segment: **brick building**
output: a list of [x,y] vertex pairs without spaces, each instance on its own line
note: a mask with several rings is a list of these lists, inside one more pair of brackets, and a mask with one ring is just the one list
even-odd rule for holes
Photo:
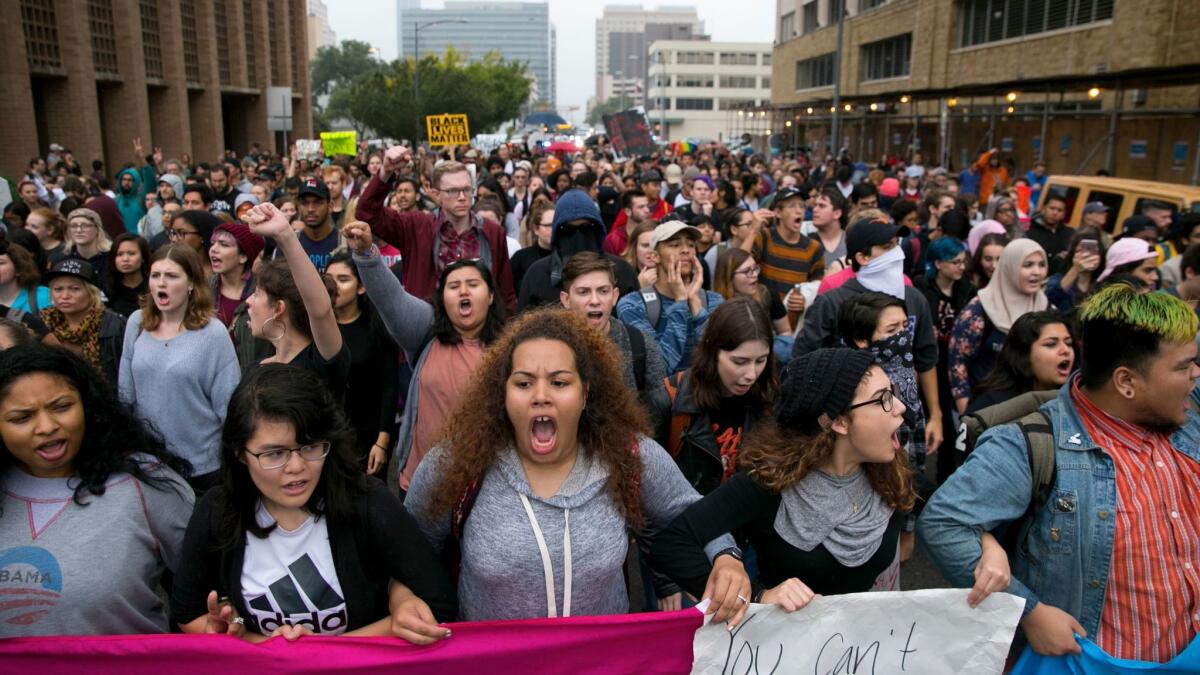
[[731,120],[762,145],[826,147],[831,129],[839,7],[844,7],[839,112],[841,133],[837,145],[869,161],[919,148],[929,164],[937,162],[957,169],[991,146],[998,147],[1024,169],[1041,156],[1052,173],[1092,173],[1104,167],[1116,175],[1182,183],[1200,182],[1200,52],[1186,47],[1200,41],[1200,3],[1171,0],[777,0],[771,106],[744,111]]
[[167,158],[189,153],[196,161],[215,160],[228,148],[242,153],[254,142],[279,149],[283,134],[267,130],[267,90],[270,85],[292,88],[293,137],[310,137],[312,133],[304,0],[0,0],[0,92],[0,175],[19,176],[32,156],[45,155],[51,142],[67,147],[89,172],[92,159],[103,159],[110,174],[133,157],[132,139],[140,136],[147,152],[157,145]]

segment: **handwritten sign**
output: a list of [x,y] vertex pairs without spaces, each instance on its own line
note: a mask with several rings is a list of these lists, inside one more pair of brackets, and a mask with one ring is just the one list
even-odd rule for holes
[[322,153],[322,142],[317,139],[301,139],[296,141],[297,159],[304,160],[313,161],[321,159]]
[[336,155],[348,155],[353,156],[357,154],[357,137],[355,131],[340,131],[336,132],[322,132],[320,135],[324,150],[325,155],[329,157]]
[[967,589],[867,593],[818,597],[802,610],[789,614],[772,605],[753,604],[740,625],[731,632],[723,625],[707,625],[695,633],[693,675],[724,675],[732,673],[851,675],[910,673],[925,675],[1000,674],[1025,601],[1001,592],[988,597],[978,608],[972,609],[966,604]]
[[427,134],[430,146],[461,145],[470,144],[470,137],[467,114],[444,114],[442,115],[431,115],[426,117]]

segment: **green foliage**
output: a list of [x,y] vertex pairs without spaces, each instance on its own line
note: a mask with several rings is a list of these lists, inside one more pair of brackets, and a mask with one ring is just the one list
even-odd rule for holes
[[622,102],[622,97],[618,96],[613,96],[606,101],[595,106],[589,111],[585,123],[595,126],[601,123],[603,115],[611,115],[622,111],[628,106],[622,106],[623,101],[626,105],[632,105],[631,99],[627,96]]
[[368,43],[355,40],[343,40],[339,46],[325,46],[320,48],[310,65],[311,89],[314,97],[330,94],[335,88],[347,84],[359,76],[382,69],[384,65],[370,52],[372,48]]
[[[326,113],[328,117],[346,117],[384,137],[411,138],[418,119],[424,136],[424,116],[443,113],[468,114],[471,134],[490,133],[506,121],[517,117],[529,94],[531,85],[525,64],[506,61],[493,52],[474,62],[468,62],[451,47],[442,57],[427,55],[419,61],[420,101],[414,101],[413,89],[414,60],[398,60],[376,69],[365,70],[346,83],[332,87]],[[314,94],[316,78],[314,71]]]

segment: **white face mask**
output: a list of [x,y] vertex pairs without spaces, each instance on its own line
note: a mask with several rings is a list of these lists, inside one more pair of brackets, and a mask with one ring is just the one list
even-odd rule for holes
[[899,245],[870,261],[858,271],[856,278],[866,289],[888,294],[903,300],[905,295],[904,287],[903,263],[905,258],[903,250]]

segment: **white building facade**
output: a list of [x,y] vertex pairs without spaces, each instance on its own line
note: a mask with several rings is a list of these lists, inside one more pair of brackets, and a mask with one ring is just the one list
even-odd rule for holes
[[771,97],[772,43],[710,42],[687,40],[659,40],[649,47],[649,85],[647,101],[648,115],[657,135],[670,141],[693,140],[728,140],[732,130],[739,126],[733,122],[739,110],[768,103]]
[[601,18],[596,20],[596,47],[595,96],[592,100],[593,105],[603,103],[615,96],[629,98],[628,105],[643,104],[646,90],[645,82],[648,69],[648,46],[656,40],[665,38],[690,39],[703,34],[703,24],[693,6],[662,6],[645,10],[641,5],[609,5],[604,7]]

